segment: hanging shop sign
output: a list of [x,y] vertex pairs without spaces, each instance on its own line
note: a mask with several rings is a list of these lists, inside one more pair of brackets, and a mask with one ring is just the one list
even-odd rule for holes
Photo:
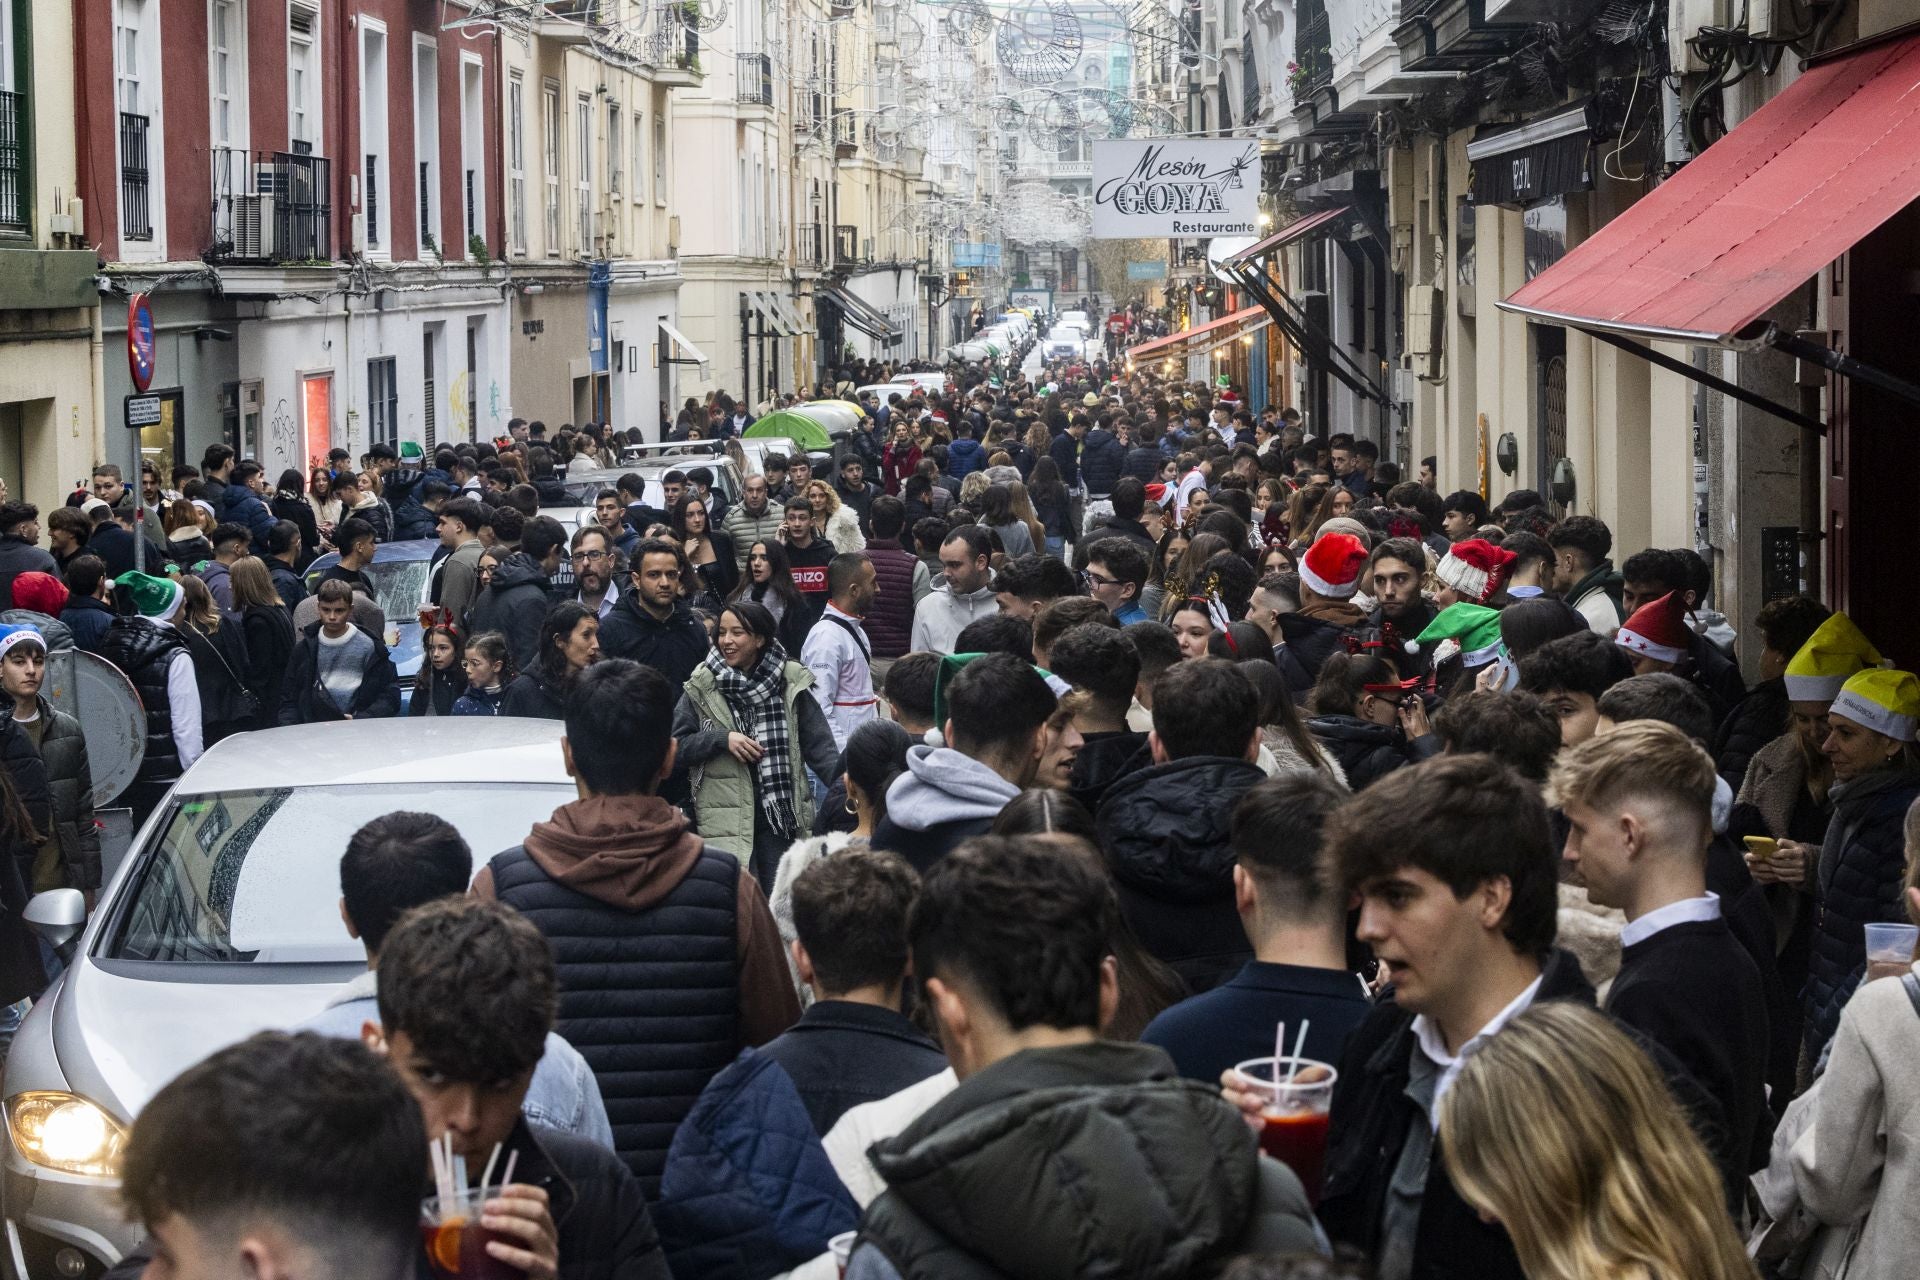
[[1097,238],[1249,236],[1257,234],[1259,183],[1259,142],[1246,139],[1094,139],[1092,235]]

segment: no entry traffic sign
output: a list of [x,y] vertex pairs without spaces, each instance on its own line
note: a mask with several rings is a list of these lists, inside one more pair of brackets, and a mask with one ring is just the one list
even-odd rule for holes
[[135,390],[143,393],[148,390],[154,373],[156,344],[153,319],[147,292],[133,294],[129,302],[127,333],[127,345],[130,373]]

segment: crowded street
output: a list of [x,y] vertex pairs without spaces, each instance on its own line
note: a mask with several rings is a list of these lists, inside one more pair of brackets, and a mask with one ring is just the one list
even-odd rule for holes
[[0,0],[0,689],[0,1280],[1911,1280],[1920,1257],[1920,926],[1920,651],[1903,607],[1920,313],[1920,10],[1872,0],[1626,3],[841,0],[247,6]]

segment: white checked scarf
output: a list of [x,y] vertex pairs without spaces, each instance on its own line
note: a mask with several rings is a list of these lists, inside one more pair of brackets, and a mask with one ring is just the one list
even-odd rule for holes
[[763,753],[754,767],[758,802],[776,833],[791,839],[798,834],[796,791],[798,781],[791,766],[791,754],[785,706],[784,666],[788,658],[780,644],[773,640],[752,669],[742,673],[727,664],[716,649],[710,649],[703,661],[733,715],[737,730],[755,739]]

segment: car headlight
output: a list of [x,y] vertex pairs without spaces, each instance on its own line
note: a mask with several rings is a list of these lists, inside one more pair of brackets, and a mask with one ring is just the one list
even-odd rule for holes
[[95,1177],[116,1176],[127,1135],[125,1128],[102,1108],[84,1097],[57,1091],[35,1091],[18,1094],[6,1100],[5,1111],[14,1148],[30,1162],[56,1171]]

